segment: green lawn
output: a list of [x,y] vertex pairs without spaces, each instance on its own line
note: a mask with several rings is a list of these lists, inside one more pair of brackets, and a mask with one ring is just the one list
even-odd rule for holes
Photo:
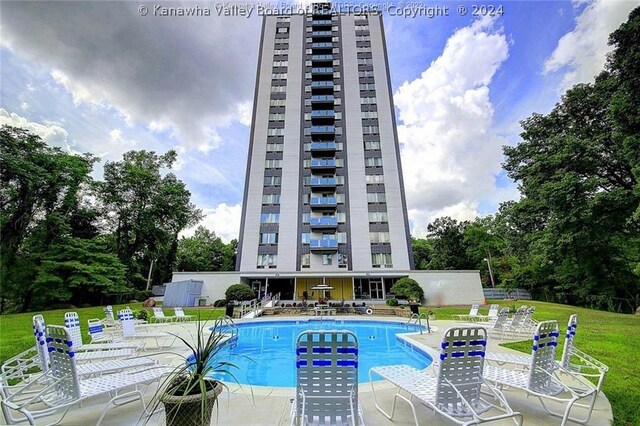
[[[617,314],[563,305],[534,301],[511,301],[495,300],[488,303],[497,303],[504,307],[510,307],[513,303],[517,307],[523,304],[537,307],[534,316],[535,320],[557,320],[563,337],[569,316],[574,313],[578,314],[578,326],[575,342],[576,347],[608,365],[610,369],[605,378],[603,389],[613,408],[614,418],[613,425],[640,425],[640,347],[640,316]],[[426,308],[421,311],[434,310],[438,319],[451,319],[451,314],[464,314],[469,312],[469,308],[445,308]],[[531,353],[531,341],[506,343],[504,346],[527,353]],[[564,340],[561,336],[558,347],[558,357],[560,356]],[[486,314],[488,309],[486,306],[480,313]]]
[[[579,324],[575,342],[577,347],[608,365],[610,369],[605,379],[603,389],[612,405],[614,414],[614,425],[640,425],[640,366],[640,355],[638,339],[640,339],[640,316],[624,315],[535,301],[508,302],[504,301],[489,301],[507,307],[524,304],[536,306],[535,320],[558,320],[562,332],[570,315],[577,312]],[[0,315],[0,363],[14,355],[33,346],[31,318],[33,313]],[[87,336],[87,319],[104,317],[102,307],[76,309],[80,317],[83,336]],[[451,314],[467,314],[469,307],[421,308],[422,313],[433,309],[437,319],[451,319]],[[185,309],[186,315],[199,313],[205,317],[218,317],[224,314],[224,308],[205,308],[203,309]],[[43,311],[46,322],[50,324],[62,324],[66,310]],[[504,344],[508,347],[530,353],[531,343],[526,341]],[[128,304],[133,310],[140,309],[141,304]],[[558,354],[562,351],[563,340],[561,337],[558,348]],[[114,305],[115,312],[126,305]],[[480,312],[486,314],[487,306]]]
[[[34,346],[34,338],[32,332],[32,317],[35,313],[0,315],[0,364],[9,358],[29,348]],[[80,318],[83,341],[88,342],[89,340],[87,322],[88,319],[96,318],[100,319],[104,318],[103,307],[91,307],[74,309],[78,314]],[[224,308],[196,308],[192,309],[186,308],[184,310],[186,315],[197,315],[199,311],[203,319],[211,317],[214,318],[224,315]],[[42,311],[46,324],[64,324],[64,314],[72,309],[64,309],[60,310]],[[142,303],[121,305],[113,305],[114,313],[123,308],[129,306],[134,310],[141,310]],[[166,310],[165,315],[172,315],[172,310]]]

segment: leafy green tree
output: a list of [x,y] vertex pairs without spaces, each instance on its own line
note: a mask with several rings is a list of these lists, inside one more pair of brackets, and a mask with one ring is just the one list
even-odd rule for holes
[[510,177],[519,183],[524,200],[513,204],[504,212],[519,236],[518,249],[528,252],[518,273],[530,278],[533,292],[553,294],[557,301],[594,306],[616,310],[633,310],[640,302],[640,280],[637,271],[640,253],[640,227],[637,213],[640,202],[640,189],[638,185],[638,161],[639,109],[637,87],[640,76],[640,67],[636,66],[640,48],[640,12],[638,8],[631,13],[630,20],[610,37],[615,47],[606,67],[593,84],[580,84],[569,90],[548,115],[535,114],[523,121],[522,142],[517,146],[504,148],[506,159],[504,166]]
[[233,253],[214,232],[209,230],[202,226],[199,226],[192,237],[184,237],[179,240],[178,247],[175,270],[180,271],[230,271],[233,266]]
[[457,270],[474,269],[474,265],[467,255],[464,243],[464,230],[469,222],[459,222],[449,217],[443,217],[436,219],[427,226],[428,236],[433,242],[433,252],[427,269],[438,270]]
[[397,296],[406,298],[412,301],[421,301],[424,297],[424,291],[417,281],[413,279],[408,277],[404,277],[395,282],[389,291]]
[[420,270],[428,269],[429,263],[432,257],[433,253],[433,242],[427,239],[411,238],[415,269]]
[[4,309],[5,301],[21,310],[28,310],[32,305],[34,294],[39,288],[31,282],[35,277],[42,258],[73,234],[91,235],[96,229],[89,226],[81,231],[74,226],[85,224],[92,215],[91,208],[82,201],[91,185],[90,173],[96,160],[90,153],[82,156],[68,154],[58,148],[50,147],[37,136],[23,129],[4,126],[0,130],[0,140],[2,148],[0,152],[0,206],[1,260],[2,265],[0,278],[2,285],[0,307]]
[[225,296],[227,301],[238,301],[251,300],[255,298],[256,296],[255,292],[248,285],[244,284],[233,284],[227,288],[225,292]]
[[99,183],[97,192],[101,207],[102,217],[106,224],[106,231],[113,234],[112,241],[115,251],[126,269],[126,280],[138,288],[144,288],[146,281],[146,275],[153,260],[157,266],[154,270],[155,283],[170,276],[177,252],[178,233],[199,221],[203,215],[190,201],[190,193],[182,182],[172,173],[163,173],[165,169],[170,169],[178,156],[173,149],[162,155],[143,150],[125,152],[122,161],[106,163],[104,170],[104,181]]

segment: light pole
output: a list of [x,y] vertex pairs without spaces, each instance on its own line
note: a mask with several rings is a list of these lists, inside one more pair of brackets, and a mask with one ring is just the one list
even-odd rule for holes
[[484,259],[487,263],[490,276],[491,284],[492,284],[492,288],[495,288],[494,276],[493,275],[491,263],[491,259],[490,254],[488,254],[488,258],[484,258]]

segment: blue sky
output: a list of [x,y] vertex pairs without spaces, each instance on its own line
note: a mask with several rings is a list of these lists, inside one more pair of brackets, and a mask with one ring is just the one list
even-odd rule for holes
[[[138,9],[141,3],[153,7],[156,3],[143,0],[139,2],[3,2],[1,49],[0,123],[26,127],[41,135],[48,143],[76,152],[91,152],[103,158],[93,175],[100,180],[104,162],[119,160],[130,149],[177,150],[180,156],[175,171],[192,193],[192,201],[206,213],[204,224],[226,240],[237,237],[244,179],[261,18],[253,14],[251,18],[215,16],[216,2],[157,3],[165,5],[210,7],[213,17],[176,17],[140,16]],[[519,143],[519,122],[534,112],[547,113],[566,89],[577,83],[591,81],[605,62],[607,35],[622,23],[637,2],[622,0],[536,1],[507,1],[483,4],[503,5],[503,15],[492,17],[459,16],[455,8],[463,3],[470,11],[473,3],[447,1],[415,3],[449,8],[449,16],[405,18],[387,14],[384,18],[412,233],[422,237],[430,220],[446,214],[461,220],[494,213],[501,202],[519,197],[516,186],[501,170],[501,145]]]

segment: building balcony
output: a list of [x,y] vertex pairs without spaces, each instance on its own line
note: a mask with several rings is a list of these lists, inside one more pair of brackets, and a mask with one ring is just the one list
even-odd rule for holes
[[334,71],[332,67],[316,67],[311,70],[312,75],[330,75],[332,76]]
[[313,37],[330,37],[332,36],[332,32],[331,31],[319,30],[317,31],[312,31],[312,33],[311,33]]
[[312,81],[311,84],[312,89],[317,88],[324,88],[333,89],[334,85],[333,81]]
[[337,185],[337,180],[334,178],[320,178],[312,177],[309,182],[309,186],[313,189],[324,189],[335,188]]
[[335,110],[313,110],[311,113],[311,117],[312,125],[329,125],[334,124],[335,120]]
[[310,129],[310,135],[328,135],[335,134],[335,126],[331,126],[328,125],[324,126],[312,126]]
[[314,19],[312,22],[312,26],[314,29],[318,29],[320,27],[331,27],[332,25],[332,20],[330,19]]
[[312,171],[334,171],[336,168],[335,159],[312,159],[310,167]]
[[332,49],[333,47],[333,43],[331,42],[313,42],[311,46],[314,49]]
[[333,62],[333,58],[334,59],[332,54],[319,54],[315,55],[312,55],[311,58],[312,62]]
[[337,229],[338,223],[336,217],[332,216],[325,216],[318,218],[311,218],[310,223],[310,230],[320,230]]
[[337,252],[338,248],[338,241],[335,239],[311,239],[310,242],[310,248],[311,252],[318,253],[330,253]]
[[334,101],[334,96],[332,95],[312,95],[311,98],[311,103],[314,104],[329,104],[333,105]]
[[335,153],[337,149],[336,142],[312,142],[310,148],[312,155],[316,154],[323,155],[327,155]]
[[337,199],[334,197],[312,197],[310,200],[310,205],[311,209],[316,210],[335,210],[337,206]]

